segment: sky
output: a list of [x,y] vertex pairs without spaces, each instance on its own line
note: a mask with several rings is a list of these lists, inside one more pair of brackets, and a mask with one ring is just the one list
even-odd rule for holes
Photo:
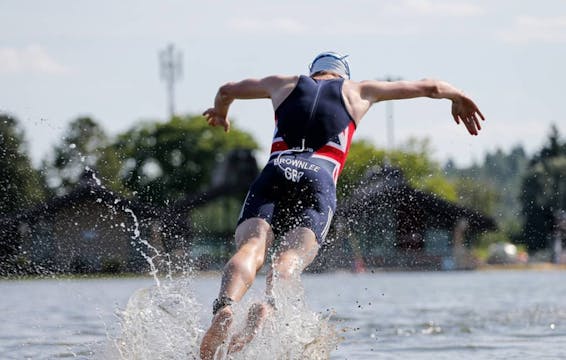
[[[359,126],[355,138],[369,140],[379,147],[401,146],[413,138],[429,140],[433,158],[440,162],[453,159],[459,167],[482,161],[485,153],[500,149],[507,151],[520,143],[531,154],[543,145],[553,123],[566,136],[565,86],[566,82],[566,2],[559,0],[534,1],[502,0],[497,1],[401,0],[291,0],[281,1],[259,0],[222,1],[165,0],[161,1],[131,0],[112,1],[60,0],[46,1],[0,0],[0,111],[15,116],[22,124],[34,164],[39,164],[61,140],[68,123],[80,116],[92,116],[112,136],[129,129],[144,120],[164,121],[168,116],[165,83],[160,79],[158,53],[170,44],[183,53],[183,76],[176,86],[175,104],[178,113],[201,113],[211,105],[218,87],[226,82],[275,74],[302,74],[316,54],[329,50],[349,54],[352,80],[379,79],[395,76],[409,81],[427,78],[441,79],[455,85],[474,99],[487,119],[479,137],[469,136],[463,126],[456,126],[451,118],[449,100],[417,99],[394,102],[394,144],[387,142],[386,106],[382,103],[375,104]],[[239,128],[251,132],[261,145],[260,160],[266,160],[273,132],[273,112],[269,100],[244,100],[233,103],[229,116]]]

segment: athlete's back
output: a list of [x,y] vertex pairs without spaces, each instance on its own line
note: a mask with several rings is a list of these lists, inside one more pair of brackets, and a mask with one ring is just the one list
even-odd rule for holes
[[342,97],[342,91],[343,79],[320,80],[301,75],[294,89],[275,111],[277,126],[276,137],[281,137],[290,148],[305,147],[317,150],[348,127],[352,120],[344,104]]

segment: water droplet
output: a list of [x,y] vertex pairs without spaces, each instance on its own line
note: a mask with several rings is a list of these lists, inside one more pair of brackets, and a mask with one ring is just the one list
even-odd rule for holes
[[70,150],[71,149],[75,149],[76,148],[76,144],[72,143],[70,144],[69,145]]

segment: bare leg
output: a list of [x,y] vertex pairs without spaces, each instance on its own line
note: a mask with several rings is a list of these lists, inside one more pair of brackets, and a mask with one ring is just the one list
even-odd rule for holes
[[[273,240],[274,236],[270,226],[264,219],[253,218],[245,221],[237,227],[235,236],[238,249],[224,268],[219,297],[228,297],[237,302],[241,299],[252,284],[258,271],[264,264],[266,252]],[[232,321],[232,309],[227,306],[220,309],[214,317],[211,326],[205,334],[201,344],[200,353],[202,360],[212,360],[217,349],[225,340]]]
[[266,291],[269,296],[272,291],[274,278],[282,281],[298,279],[305,268],[312,263],[318,253],[319,245],[316,240],[315,234],[310,229],[301,227],[291,230],[285,237],[281,245],[276,254],[274,263],[273,263],[267,278],[267,287]]
[[[266,292],[268,296],[272,296],[273,283],[274,277],[280,280],[298,279],[303,270],[313,261],[317,254],[319,247],[314,234],[309,228],[296,228],[287,233],[280,245],[267,278]],[[267,317],[272,313],[273,309],[272,305],[265,303],[261,303],[252,305],[248,314],[247,324],[244,330],[233,337],[230,344],[229,353],[240,351],[245,345],[251,341],[264,324]]]

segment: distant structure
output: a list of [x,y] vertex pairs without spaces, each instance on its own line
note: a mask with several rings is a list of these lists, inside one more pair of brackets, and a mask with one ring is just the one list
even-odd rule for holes
[[321,250],[321,255],[310,268],[317,271],[353,265],[355,271],[363,271],[363,267],[374,268],[426,270],[458,270],[473,269],[477,265],[471,251],[472,245],[477,242],[479,234],[497,229],[497,225],[493,219],[472,209],[463,207],[443,199],[434,194],[413,188],[407,182],[400,169],[386,165],[369,169],[359,187],[353,190],[347,198],[341,200],[335,215],[335,232],[328,236],[335,239]]
[[159,52],[160,71],[161,79],[165,81],[168,100],[168,104],[169,118],[173,118],[175,115],[175,95],[174,90],[175,83],[181,79],[182,75],[182,54],[180,51],[176,50],[173,44],[169,44],[165,49]]
[[0,255],[0,276],[32,274],[77,273],[112,273],[127,272],[138,273],[150,271],[146,257],[152,257],[159,253],[169,252],[168,238],[162,229],[162,209],[134,200],[127,199],[109,190],[101,184],[93,170],[85,169],[77,186],[68,194],[52,198],[45,202],[6,217],[0,217],[0,228],[10,230],[0,233],[0,243],[6,251]]

